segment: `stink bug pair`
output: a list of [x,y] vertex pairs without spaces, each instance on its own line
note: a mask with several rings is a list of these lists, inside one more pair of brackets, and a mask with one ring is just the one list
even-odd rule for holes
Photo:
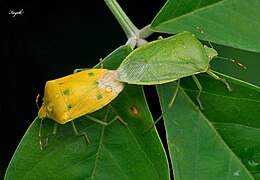
[[[150,42],[136,49],[129,54],[121,64],[117,70],[97,69],[92,69],[86,70],[58,79],[46,82],[43,104],[39,111],[38,116],[41,118],[50,118],[61,124],[64,124],[77,118],[84,115],[94,121],[103,125],[107,125],[118,119],[124,124],[127,125],[121,118],[117,116],[109,123],[105,123],[102,121],[87,115],[97,110],[110,103],[124,89],[124,83],[143,85],[153,85],[171,82],[187,76],[192,76],[199,90],[197,97],[198,104],[202,110],[203,108],[199,99],[202,88],[195,74],[206,72],[214,78],[223,82],[229,91],[232,91],[225,79],[220,78],[209,69],[209,62],[218,55],[217,51],[212,48],[202,45],[200,41],[196,39],[192,33],[188,32],[183,32],[176,35],[163,39]],[[76,129],[73,121],[72,124],[75,134],[79,134]],[[85,137],[89,143],[86,133],[82,133]],[[41,139],[40,144],[42,149]]]

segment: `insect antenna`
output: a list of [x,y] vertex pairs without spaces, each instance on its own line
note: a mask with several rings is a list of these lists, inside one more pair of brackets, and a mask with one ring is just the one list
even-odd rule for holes
[[40,96],[40,95],[39,93],[36,97],[35,102],[36,100],[36,105],[39,111],[40,107],[39,109],[39,104],[38,100]]
[[224,57],[217,56],[216,58],[228,60],[238,65],[244,69],[247,69],[246,66],[239,62],[233,59]]
[[[235,63],[241,67],[245,69],[247,69],[246,66],[245,66],[239,62],[233,59],[229,58],[228,58],[217,56],[217,58],[222,59],[228,60],[234,63]],[[211,43],[208,39],[208,38],[202,29],[200,28],[196,25],[193,26],[196,28],[199,32],[200,30],[200,32],[204,37],[207,41],[209,43],[210,47],[214,49],[212,44]]]
[[214,49],[213,46],[206,35],[203,30],[196,25],[193,26],[196,28],[199,32],[200,30],[200,32],[204,37],[207,41],[209,43],[210,47]]

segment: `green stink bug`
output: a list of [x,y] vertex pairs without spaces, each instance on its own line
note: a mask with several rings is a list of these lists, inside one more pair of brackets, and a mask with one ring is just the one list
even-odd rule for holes
[[196,74],[205,72],[207,73],[216,79],[222,81],[226,86],[231,93],[232,90],[229,85],[225,79],[220,78],[212,72],[209,68],[209,63],[212,59],[218,55],[217,51],[212,48],[205,46],[203,46],[199,40],[197,40],[193,34],[185,31],[176,35],[163,39],[154,41],[146,44],[136,49],[127,56],[116,71],[119,80],[131,84],[150,85],[161,84],[165,83],[172,82],[179,79],[184,77],[191,76],[194,80],[199,89],[199,92],[197,96],[197,100],[201,108],[203,108],[199,99],[202,89],[202,87],[199,82],[195,75]]

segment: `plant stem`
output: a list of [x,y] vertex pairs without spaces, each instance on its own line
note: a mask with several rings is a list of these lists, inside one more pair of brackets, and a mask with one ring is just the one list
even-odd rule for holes
[[104,0],[107,5],[110,9],[111,11],[114,15],[123,29],[128,39],[131,37],[135,37],[139,30],[136,27],[131,21],[125,13],[117,2],[116,0]]
[[140,30],[139,31],[139,37],[143,39],[144,39],[151,35],[152,34],[154,33],[151,31],[151,25],[150,24],[146,26]]

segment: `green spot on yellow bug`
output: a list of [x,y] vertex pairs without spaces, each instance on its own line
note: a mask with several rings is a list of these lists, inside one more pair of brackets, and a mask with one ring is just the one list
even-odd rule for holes
[[65,89],[63,92],[64,95],[70,95],[70,90],[69,89]]
[[99,100],[103,98],[102,94],[98,94],[97,97],[98,101]]
[[87,73],[88,76],[94,76],[94,73],[92,72]]
[[97,86],[99,84],[96,80],[93,84],[93,85]]

